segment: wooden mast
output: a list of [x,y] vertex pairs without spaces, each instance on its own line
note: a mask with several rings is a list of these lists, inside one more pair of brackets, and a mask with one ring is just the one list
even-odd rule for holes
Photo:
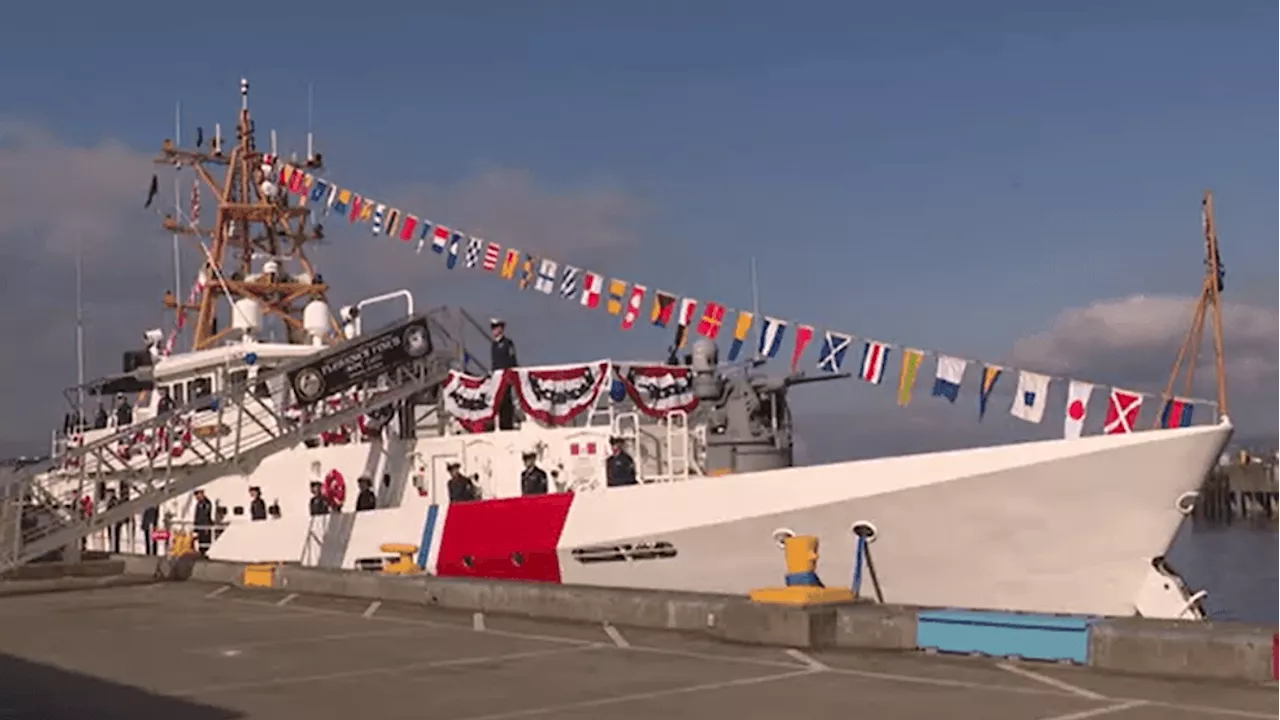
[[[278,170],[283,163],[276,157],[274,169],[263,162],[268,156],[256,148],[254,123],[248,108],[248,81],[241,80],[241,106],[236,126],[236,143],[226,153],[218,130],[208,148],[182,149],[165,140],[156,163],[193,167],[204,195],[213,197],[213,225],[199,226],[166,215],[163,225],[167,230],[196,239],[202,245],[196,302],[190,305],[166,293],[164,304],[175,311],[175,319],[184,317],[188,311],[195,311],[194,323],[189,323],[191,351],[210,348],[233,332],[233,303],[242,298],[253,298],[259,303],[264,317],[277,317],[285,329],[285,341],[304,342],[302,311],[308,301],[326,298],[327,285],[320,280],[304,253],[305,244],[324,237],[321,226],[309,226],[311,211],[305,206],[307,187],[297,205],[290,205],[290,192],[279,184]],[[319,153],[308,157],[303,167],[310,172],[323,167]],[[277,272],[266,272],[263,266],[254,267],[254,260],[275,260]],[[226,321],[219,324],[219,301],[226,299]],[[337,338],[340,328],[330,315],[330,340]],[[286,271],[286,261],[296,261],[300,272]]]
[[1216,399],[1220,418],[1228,415],[1228,408],[1220,297],[1222,290],[1222,269],[1220,261],[1218,241],[1214,219],[1212,191],[1205,191],[1202,202],[1202,222],[1205,245],[1205,270],[1198,300],[1192,315],[1192,320],[1175,360],[1161,398],[1161,413],[1156,417],[1155,426],[1159,428],[1166,403],[1172,398],[1180,375],[1184,376],[1183,395],[1190,396],[1200,349],[1203,343],[1204,327],[1207,316],[1212,315],[1212,330],[1215,359],[1214,365],[1217,391]]

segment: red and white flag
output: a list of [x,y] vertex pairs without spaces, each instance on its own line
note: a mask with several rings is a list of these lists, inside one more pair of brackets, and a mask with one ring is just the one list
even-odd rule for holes
[[501,248],[499,244],[495,242],[489,242],[486,247],[482,267],[484,271],[491,272],[496,270],[499,260],[501,252]]
[[628,330],[632,327],[639,316],[643,302],[646,290],[646,286],[638,284],[634,284],[621,322],[621,329]]
[[581,305],[589,309],[594,309],[599,306],[604,285],[603,276],[593,272],[589,271],[584,273],[583,288],[580,301]]
[[801,324],[796,326],[795,343],[791,359],[791,372],[796,373],[800,360],[805,350],[813,338],[814,328],[808,325]]
[[1064,422],[1064,438],[1071,439],[1079,438],[1082,433],[1084,421],[1087,415],[1087,408],[1094,386],[1090,383],[1075,380],[1071,380],[1069,383]]
[[1104,433],[1109,434],[1119,434],[1132,432],[1137,421],[1143,399],[1141,394],[1116,388],[1112,388],[1104,425]]
[[860,371],[860,378],[871,384],[879,384],[883,377],[889,348],[886,344],[869,340],[865,346]]

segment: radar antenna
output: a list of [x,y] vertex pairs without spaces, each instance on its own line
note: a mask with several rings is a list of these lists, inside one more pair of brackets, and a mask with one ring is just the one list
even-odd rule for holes
[[[1175,387],[1180,375],[1184,375],[1183,396],[1191,396],[1198,357],[1202,346],[1206,317],[1211,311],[1215,367],[1217,409],[1220,417],[1228,414],[1227,393],[1220,298],[1223,287],[1224,272],[1219,253],[1219,247],[1214,218],[1212,191],[1205,191],[1202,201],[1202,225],[1205,245],[1204,276],[1190,325],[1175,360],[1161,398],[1161,408],[1174,396]],[[1161,415],[1157,415],[1154,426],[1159,427],[1161,423]]]
[[[312,223],[306,190],[293,204],[278,175],[280,163],[273,150],[267,154],[256,147],[254,123],[248,108],[249,81],[240,79],[240,104],[234,146],[224,149],[220,123],[207,147],[185,149],[166,139],[155,163],[191,167],[204,189],[213,197],[213,225],[197,225],[166,214],[162,225],[167,231],[196,239],[204,256],[189,303],[166,292],[163,305],[174,310],[178,329],[190,324],[192,351],[210,348],[237,330],[233,321],[219,322],[220,308],[230,321],[240,312],[237,301],[248,298],[258,302],[264,318],[274,317],[282,324],[286,342],[307,343],[309,333],[304,325],[303,309],[309,301],[325,300],[328,288],[305,255],[305,245],[323,238],[323,227]],[[322,340],[332,343],[341,337],[341,329],[333,315],[328,313],[329,330]],[[322,167],[321,154],[309,152],[303,167],[312,172]],[[187,323],[186,313],[195,312],[194,322]]]

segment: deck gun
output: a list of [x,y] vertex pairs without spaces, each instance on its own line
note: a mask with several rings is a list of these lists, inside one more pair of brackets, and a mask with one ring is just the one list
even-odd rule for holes
[[782,377],[773,377],[752,372],[765,363],[764,359],[753,359],[738,373],[722,372],[715,345],[709,341],[701,340],[694,345],[690,363],[693,374],[693,389],[700,402],[698,412],[707,427],[705,470],[711,474],[754,472],[792,466],[793,428],[787,398],[789,387],[850,377],[849,373],[810,375],[795,373]]

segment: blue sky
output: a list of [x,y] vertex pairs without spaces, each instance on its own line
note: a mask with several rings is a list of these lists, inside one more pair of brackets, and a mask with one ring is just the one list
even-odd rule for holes
[[[692,296],[745,306],[748,255],[757,256],[765,312],[889,340],[1000,360],[1016,339],[1044,329],[1061,309],[1137,293],[1189,293],[1199,277],[1198,197],[1205,187],[1215,190],[1225,257],[1238,287],[1261,288],[1274,307],[1276,214],[1276,7],[1260,1],[1207,5],[1179,0],[1056,4],[1008,2],[663,2],[422,3],[423,11],[397,13],[326,2],[258,5],[243,31],[229,31],[232,12],[193,5],[172,22],[173,4],[130,3],[131,13],[91,9],[70,14],[37,4],[9,11],[0,35],[0,66],[22,69],[0,77],[0,113],[37,122],[68,144],[89,145],[111,137],[148,152],[171,133],[174,100],[182,100],[188,125],[232,122],[237,78],[250,77],[259,130],[274,127],[301,148],[308,81],[315,86],[315,122],[332,178],[378,197],[421,183],[447,187],[492,167],[521,169],[548,189],[614,187],[646,210],[630,228],[632,244],[606,252],[566,249],[564,260]],[[501,312],[516,301],[515,290],[476,298],[482,312]],[[332,235],[391,255],[403,249],[375,247],[364,231],[342,229]],[[665,343],[649,334],[647,340],[613,339],[622,353]],[[449,207],[419,209],[451,224]],[[573,332],[609,333],[600,320]],[[464,281],[451,279],[438,286],[452,293]]]

